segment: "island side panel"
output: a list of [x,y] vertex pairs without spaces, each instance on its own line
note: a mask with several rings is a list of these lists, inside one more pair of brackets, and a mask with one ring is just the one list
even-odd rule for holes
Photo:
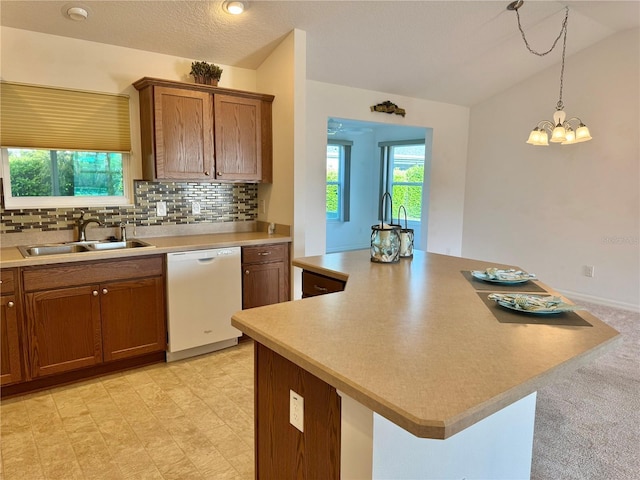
[[[340,473],[341,404],[336,389],[256,341],[255,346],[255,428],[256,450],[256,479],[290,478],[305,479],[319,478],[340,480]],[[302,433],[289,423],[290,389],[304,398],[304,424]]]

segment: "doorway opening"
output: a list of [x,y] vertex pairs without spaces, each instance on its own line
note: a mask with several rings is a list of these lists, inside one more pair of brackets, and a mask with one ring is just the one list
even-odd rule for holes
[[426,250],[432,135],[432,128],[393,125],[331,117],[327,121],[326,216],[326,253],[369,248],[370,242],[371,226],[380,221],[380,200],[383,193],[388,191],[393,197],[393,213],[389,207],[385,213],[387,222],[392,216],[394,223],[405,224],[404,213],[399,222],[398,211],[401,204],[407,209],[407,226],[415,231],[415,249]]

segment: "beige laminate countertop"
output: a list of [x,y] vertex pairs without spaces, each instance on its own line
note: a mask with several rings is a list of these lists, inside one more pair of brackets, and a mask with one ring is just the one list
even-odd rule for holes
[[55,255],[48,255],[24,258],[17,247],[0,248],[0,267],[4,268],[63,263],[114,258],[122,258],[145,255],[170,253],[174,252],[238,246],[264,245],[265,244],[291,242],[291,237],[277,234],[269,235],[267,232],[249,232],[223,233],[139,238],[152,246],[151,247],[111,250]]
[[[411,260],[403,259],[397,264],[370,263],[369,250],[295,259],[293,264],[304,269],[346,281],[346,291],[237,312],[233,317],[232,324],[256,340],[418,437],[447,438],[552,382],[560,376],[586,363],[616,343],[619,333],[584,310],[577,312],[593,327],[503,323],[498,322],[470,283],[462,275],[461,270],[482,270],[495,264],[417,251]],[[538,281],[549,293],[558,294]]]

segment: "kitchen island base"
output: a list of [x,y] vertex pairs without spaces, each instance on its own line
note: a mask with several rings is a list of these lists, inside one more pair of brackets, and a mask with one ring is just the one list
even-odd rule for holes
[[485,478],[511,480],[526,479],[530,478],[536,401],[536,393],[531,394],[445,440],[422,438],[417,437],[381,416],[339,391],[342,407],[341,480],[368,479],[391,479],[395,480],[412,479],[462,479]]

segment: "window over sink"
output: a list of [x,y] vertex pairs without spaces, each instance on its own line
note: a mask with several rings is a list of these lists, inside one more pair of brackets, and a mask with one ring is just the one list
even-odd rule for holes
[[6,209],[27,208],[125,205],[132,204],[129,160],[131,147],[129,97],[125,95],[74,90],[46,86],[1,82],[1,144],[4,203]]

